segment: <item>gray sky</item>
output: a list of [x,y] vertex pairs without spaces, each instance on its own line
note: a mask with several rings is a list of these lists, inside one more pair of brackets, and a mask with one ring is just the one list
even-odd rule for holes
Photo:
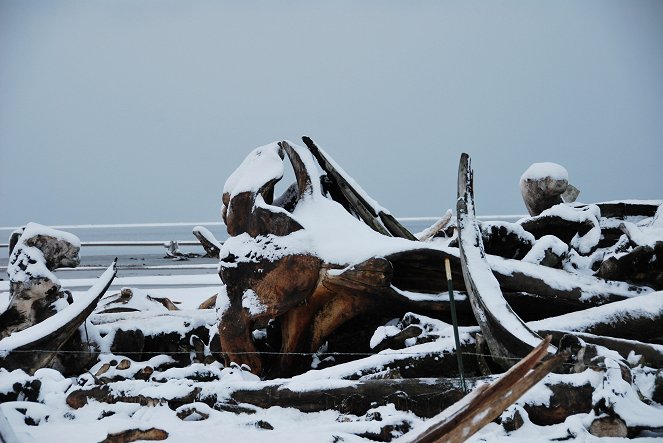
[[473,157],[478,211],[482,214],[525,213],[518,189],[519,177],[532,162],[551,161],[565,165],[584,202],[626,198],[663,198],[663,1],[450,2],[446,1],[231,2],[151,0],[46,1],[0,0],[0,227],[35,221],[45,224],[218,221],[222,183],[252,148],[276,140],[311,135],[379,202],[397,216],[440,215],[455,204],[457,162],[462,151]]

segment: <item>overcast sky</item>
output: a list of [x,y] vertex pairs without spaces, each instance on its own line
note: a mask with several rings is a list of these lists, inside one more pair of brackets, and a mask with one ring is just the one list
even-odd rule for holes
[[473,160],[479,214],[525,214],[518,187],[519,177],[532,162],[551,161],[565,165],[584,202],[628,198],[663,199],[663,1],[450,2],[446,1],[331,1],[243,2],[140,0],[54,1],[0,0],[0,226],[15,226],[31,221],[47,224],[218,221],[223,182],[251,149],[272,141],[310,135],[379,202],[397,216],[435,216],[454,206],[457,165],[461,152],[468,152]]

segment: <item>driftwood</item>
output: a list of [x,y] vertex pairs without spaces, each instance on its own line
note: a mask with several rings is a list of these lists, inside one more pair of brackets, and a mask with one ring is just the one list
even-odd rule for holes
[[413,443],[455,442],[462,442],[499,416],[502,411],[519,399],[522,395],[555,368],[559,367],[568,356],[561,354],[549,359],[535,367],[543,357],[547,355],[550,344],[549,336],[530,352],[525,358],[515,365],[495,382],[489,385],[482,386],[449,410],[441,411],[441,421],[434,423],[423,433],[412,440]]
[[[9,262],[8,272],[10,276],[10,304],[0,316],[0,366],[9,369],[21,368],[31,373],[42,367],[50,365],[63,368],[65,372],[80,369],[90,362],[94,355],[83,341],[78,329],[92,311],[113,280],[116,271],[114,262],[95,285],[83,296],[74,301],[69,292],[62,289],[59,281],[52,272],[57,268],[78,266],[79,261],[80,240],[72,235],[30,222],[14,244]],[[59,350],[65,350],[66,354],[58,356]]]
[[146,430],[138,429],[133,429],[110,434],[100,443],[127,443],[137,441],[157,441],[166,440],[169,434],[163,430],[155,428],[150,428]]
[[[526,356],[541,341],[541,337],[532,332],[512,310],[504,298],[488,263],[482,245],[481,232],[475,217],[473,186],[473,175],[468,154],[462,154],[460,162],[458,176],[458,190],[457,211],[459,234],[459,244],[461,267],[473,310],[493,358],[502,366],[506,368],[513,366],[514,360]],[[554,346],[549,351],[555,352]]]
[[576,221],[563,218],[555,214],[545,214],[545,213],[521,222],[521,226],[527,231],[534,235],[537,239],[547,235],[553,235],[561,240],[565,243],[569,244],[576,235],[581,237],[587,234],[591,229],[598,228],[598,225],[589,218]]
[[661,206],[661,201],[615,201],[611,202],[607,202],[595,203],[600,209],[602,217],[621,219],[624,220],[630,217],[654,217],[657,211]]
[[[400,410],[408,410],[421,417],[433,417],[464,397],[459,379],[442,378],[381,379],[347,382],[322,389],[317,388],[318,380],[307,381],[293,380],[294,385],[287,381],[273,382],[258,382],[248,390],[243,382],[234,386],[215,381],[194,384],[188,391],[174,396],[165,392],[163,397],[148,397],[140,394],[141,386],[151,386],[154,394],[158,393],[159,384],[141,382],[128,392],[113,389],[113,384],[81,388],[68,393],[67,404],[74,409],[79,409],[93,400],[103,403],[136,403],[147,406],[166,405],[173,409],[192,402],[201,402],[219,410],[251,412],[251,407],[268,408],[276,406],[294,408],[304,412],[317,412],[329,409],[360,416],[376,406],[392,403]],[[569,415],[590,411],[592,387],[588,384],[572,385],[563,381],[549,382],[545,383],[552,395],[548,406],[540,403],[526,404],[530,419],[536,424],[547,425],[563,422]],[[519,382],[517,389],[521,392],[512,394],[511,401],[522,395],[523,387],[535,384],[535,379],[543,376],[566,357],[559,356],[545,362],[523,379],[512,375],[492,385],[484,378],[471,378],[466,381],[470,390],[479,390],[490,398],[499,398],[512,388],[514,379]],[[493,410],[500,414],[505,403],[501,401],[492,405]],[[220,393],[216,395],[214,386],[220,384]],[[524,367],[530,367],[537,362],[527,361]],[[522,365],[516,372],[522,374]],[[480,413],[481,408],[474,411]]]
[[522,260],[532,248],[535,243],[534,236],[525,231],[520,225],[513,223],[495,223],[485,222],[479,224],[483,246],[486,254],[495,255],[505,258]]
[[598,273],[600,277],[613,280],[627,281],[636,284],[647,284],[658,290],[663,290],[663,241],[658,241],[653,247],[648,245],[638,246],[631,251],[618,257],[611,257],[601,263]]

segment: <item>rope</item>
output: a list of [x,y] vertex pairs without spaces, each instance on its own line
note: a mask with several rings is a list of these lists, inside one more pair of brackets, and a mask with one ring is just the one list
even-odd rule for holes
[[[317,356],[321,357],[332,356],[360,356],[367,357],[379,355],[384,356],[390,356],[394,355],[405,356],[437,356],[433,353],[411,352],[398,352],[394,351],[386,353],[354,352],[326,352],[322,353],[312,352],[290,352],[268,351],[241,351],[239,352],[232,352],[233,355],[276,355],[305,356]],[[51,350],[40,349],[36,350],[0,350],[0,354],[5,353],[49,353],[72,354],[95,354],[132,355],[181,355],[195,353],[195,350],[187,351],[170,351],[166,352],[160,351],[125,351],[103,352],[97,352],[86,350]],[[468,352],[463,352],[464,355],[468,355],[493,358],[491,354]],[[516,361],[520,361],[522,358],[512,357],[505,357],[501,359]],[[441,352],[438,356],[451,355],[451,352]],[[218,354],[226,354],[222,351],[214,353]]]

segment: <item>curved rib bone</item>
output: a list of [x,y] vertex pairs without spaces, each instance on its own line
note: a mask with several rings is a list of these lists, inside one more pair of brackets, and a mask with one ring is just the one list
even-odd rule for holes
[[[473,173],[468,155],[463,153],[460,160],[458,175],[458,192],[457,209],[460,258],[463,275],[473,311],[485,337],[493,358],[504,368],[510,368],[516,360],[525,356],[541,341],[541,337],[531,331],[513,311],[504,298],[499,285],[488,264],[483,248],[481,232],[475,217],[473,186]],[[547,351],[554,354],[555,348],[550,346]]]

